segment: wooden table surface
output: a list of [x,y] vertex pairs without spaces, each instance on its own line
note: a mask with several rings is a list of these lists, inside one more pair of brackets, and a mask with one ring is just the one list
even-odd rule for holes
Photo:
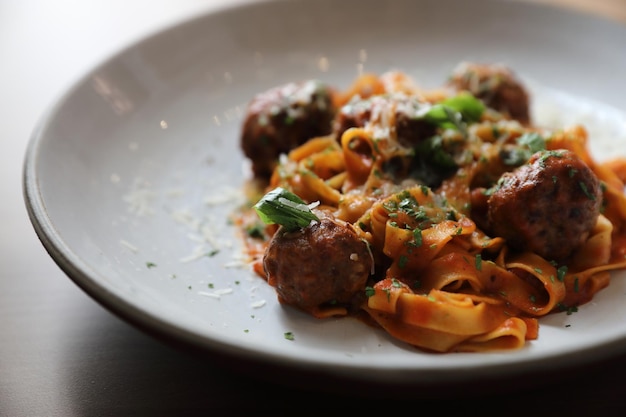
[[[191,0],[167,1],[76,0],[40,1],[36,0],[14,1],[0,1],[0,112],[2,143],[0,150],[0,363],[0,417],[35,416],[288,415],[323,415],[332,410],[353,410],[350,415],[380,413],[395,415],[406,406],[411,414],[473,415],[472,410],[489,415],[523,416],[550,415],[558,416],[577,415],[599,416],[626,415],[626,352],[593,364],[555,374],[534,375],[528,379],[500,381],[496,386],[485,384],[457,387],[450,393],[407,392],[402,400],[393,389],[373,391],[356,383],[342,394],[326,391],[323,377],[311,376],[308,382],[286,374],[283,381],[268,381],[263,373],[247,372],[145,334],[104,309],[67,278],[45,252],[27,217],[21,193],[21,166],[25,147],[35,122],[56,97],[94,63],[170,21],[184,18],[212,6],[210,1]],[[536,0],[603,16],[626,23],[626,0]]]

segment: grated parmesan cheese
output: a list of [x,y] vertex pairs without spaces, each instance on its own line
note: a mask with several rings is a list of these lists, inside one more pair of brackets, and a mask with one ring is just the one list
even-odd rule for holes
[[207,251],[204,245],[196,245],[193,250],[192,253],[179,259],[180,263],[187,263],[200,259],[206,255]]
[[138,247],[123,239],[120,239],[119,243],[123,246],[135,253],[136,253],[140,250],[139,249]]
[[199,291],[197,294],[199,295],[208,297],[213,298],[220,299],[220,295],[216,294],[212,292]]
[[266,301],[264,300],[258,300],[260,301],[256,301],[250,304],[250,307],[255,309],[260,308],[266,305]]
[[209,196],[205,197],[204,203],[210,206],[219,205],[230,203],[235,203],[243,199],[243,195],[240,189],[228,186],[222,186]]
[[148,188],[149,183],[137,177],[133,183],[130,192],[123,196],[123,200],[128,204],[128,211],[138,216],[142,216],[154,214],[153,204],[152,204],[156,196],[156,193]]
[[196,294],[203,296],[220,299],[222,295],[224,295],[233,293],[233,289],[231,288],[226,288],[222,289],[216,290],[212,292],[204,291],[200,291]]
[[240,260],[234,260],[230,262],[223,264],[224,268],[228,268],[228,269],[232,268],[237,269],[247,267],[247,265],[244,261]]
[[176,221],[181,224],[187,226],[194,231],[198,231],[200,227],[200,222],[187,208],[183,209],[176,210],[171,213],[171,217]]

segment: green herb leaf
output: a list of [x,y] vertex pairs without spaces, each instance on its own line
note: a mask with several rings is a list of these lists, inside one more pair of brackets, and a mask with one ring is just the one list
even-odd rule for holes
[[460,113],[461,113],[464,120],[471,123],[479,121],[485,109],[485,107],[483,103],[469,92],[462,92],[455,96],[444,100],[440,104],[447,106]]
[[433,124],[446,128],[455,128],[462,131],[465,127],[463,122],[470,123],[479,121],[485,109],[484,104],[478,99],[468,92],[462,92],[457,95],[446,99],[434,105],[424,116],[426,120]]
[[545,150],[546,148],[546,141],[542,136],[535,132],[531,132],[529,133],[525,133],[516,140],[519,145],[528,147],[531,153],[536,153],[534,152]]
[[546,141],[542,136],[535,132],[526,133],[519,137],[516,142],[519,146],[501,153],[501,157],[504,164],[510,166],[519,166],[527,162],[533,154],[539,151],[545,151],[546,147]]
[[462,120],[462,114],[456,111],[450,107],[443,104],[435,104],[425,115],[425,119],[430,123],[444,128],[451,129],[463,130],[464,126]]
[[427,160],[430,166],[443,169],[449,169],[456,168],[457,164],[451,154],[445,149],[442,136],[436,135],[423,141],[417,146],[416,151],[421,157]]
[[532,156],[528,149],[519,147],[513,148],[500,151],[500,157],[503,163],[508,166],[512,166],[516,167],[524,164]]
[[476,254],[475,257],[475,266],[476,270],[481,271],[482,269],[482,258],[481,254]]
[[278,224],[283,226],[286,230],[291,231],[306,227],[313,221],[319,221],[319,219],[311,210],[302,199],[293,193],[281,187],[278,187],[264,195],[255,205],[254,208],[261,220],[267,224]]

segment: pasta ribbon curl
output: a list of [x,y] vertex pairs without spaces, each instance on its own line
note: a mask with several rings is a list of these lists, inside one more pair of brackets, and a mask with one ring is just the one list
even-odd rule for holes
[[[473,340],[473,342],[490,340],[501,339],[506,336],[506,342],[499,342],[506,347],[523,345],[526,335],[526,327],[523,321],[510,322],[510,316],[503,301],[495,298],[472,294],[454,293],[432,289],[428,294],[415,294],[405,285],[394,279],[385,279],[374,285],[374,294],[369,297],[365,308],[379,324],[395,337],[408,343],[430,350],[444,352],[453,349],[470,349],[471,341],[463,348],[462,342]],[[516,337],[517,342],[510,341]]]
[[[299,128],[319,121],[291,108],[284,111],[287,116],[301,116],[303,125],[292,131],[293,117],[283,118],[266,130],[267,121],[253,125],[266,136],[252,138],[260,143],[276,132],[288,132],[287,138],[273,137],[277,146],[283,139],[300,144],[280,154],[265,191],[281,187],[292,192],[306,204],[297,204],[299,210],[313,208],[321,220],[334,223],[340,232],[349,229],[352,239],[343,243],[320,232],[296,247],[305,249],[291,266],[289,250],[299,252],[286,244],[278,250],[285,258],[272,261],[287,262],[285,281],[305,295],[329,293],[321,305],[304,310],[319,318],[355,315],[379,326],[393,338],[432,352],[479,352],[523,349],[526,341],[538,339],[540,317],[564,311],[572,312],[610,285],[613,271],[626,270],[626,156],[603,162],[595,161],[588,148],[589,134],[582,124],[551,131],[533,125],[526,117],[513,117],[511,109],[527,110],[523,95],[481,90],[518,84],[499,68],[478,68],[434,91],[421,89],[406,73],[362,74],[344,91],[333,94],[334,118],[325,133],[303,142],[293,140]],[[269,280],[260,257],[278,234],[278,224],[267,225],[260,233],[248,217],[239,221],[249,234],[263,234],[260,239],[247,239],[255,273]],[[305,264],[312,273],[304,280],[301,267],[314,250],[332,271],[321,277],[316,264]],[[556,203],[563,209],[565,222],[552,228],[556,218],[548,216]],[[346,297],[336,297],[353,274],[360,279]],[[298,96],[298,106],[305,102],[323,113],[315,98],[307,101]],[[510,99],[522,100],[507,108],[492,107]],[[314,230],[314,219],[292,234]],[[543,248],[560,248],[574,242],[564,254]],[[366,257],[353,249],[360,246],[367,254],[367,263],[360,262]],[[471,83],[460,89],[454,82]],[[477,78],[484,72],[494,77]],[[343,244],[343,257],[336,254]]]

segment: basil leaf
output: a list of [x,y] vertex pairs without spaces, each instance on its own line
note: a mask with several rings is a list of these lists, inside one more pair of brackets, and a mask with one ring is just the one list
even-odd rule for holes
[[453,128],[464,131],[465,127],[465,123],[471,123],[479,121],[485,109],[484,104],[478,99],[468,92],[462,92],[457,95],[446,99],[432,106],[424,115],[425,120],[431,123],[444,128]]
[[313,221],[319,221],[319,219],[311,210],[302,199],[293,193],[281,187],[278,187],[264,195],[255,205],[254,208],[261,220],[267,224],[278,224],[284,227],[286,230],[291,231],[306,227]]
[[451,108],[460,113],[465,121],[469,123],[474,123],[479,121],[485,109],[484,104],[478,99],[468,92],[462,92],[457,95],[446,99],[440,102],[440,104]]

